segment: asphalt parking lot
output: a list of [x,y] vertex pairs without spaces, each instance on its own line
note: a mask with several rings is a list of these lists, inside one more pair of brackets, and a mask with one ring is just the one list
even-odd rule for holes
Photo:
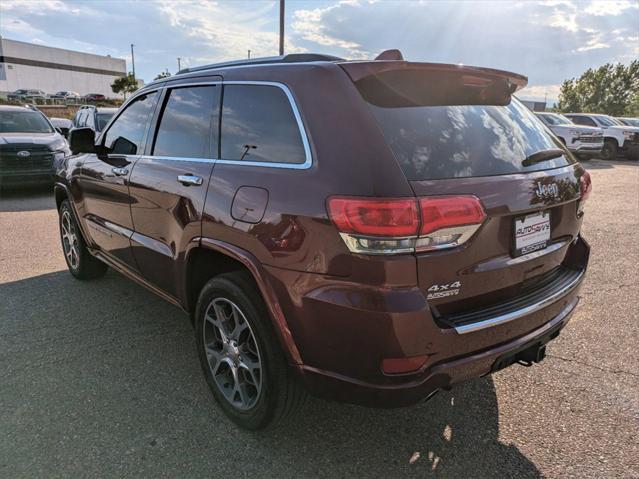
[[583,233],[592,246],[590,269],[578,311],[560,337],[550,345],[546,361],[531,368],[514,366],[485,379],[472,381],[416,407],[396,410],[375,410],[311,399],[295,422],[271,431],[250,434],[239,430],[218,411],[210,397],[195,354],[193,334],[187,317],[149,292],[110,270],[102,280],[82,283],[68,275],[58,240],[57,215],[49,192],[15,192],[0,201],[0,477],[231,477],[450,477],[639,477],[639,170],[639,163],[592,161],[586,164],[593,177],[594,190],[589,201]]

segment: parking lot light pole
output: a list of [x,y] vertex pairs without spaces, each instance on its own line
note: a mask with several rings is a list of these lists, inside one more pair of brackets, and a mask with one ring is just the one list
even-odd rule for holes
[[178,68],[178,72],[181,71],[181,57],[177,57]]
[[134,44],[131,44],[131,49],[132,67],[132,71],[133,77],[135,80],[136,76],[135,71],[134,50]]
[[285,4],[285,0],[280,0],[280,22],[279,45],[279,55],[282,56],[284,55],[284,20]]

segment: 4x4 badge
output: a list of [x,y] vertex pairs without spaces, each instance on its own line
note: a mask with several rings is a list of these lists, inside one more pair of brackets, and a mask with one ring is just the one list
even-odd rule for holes
[[461,287],[461,281],[454,281],[456,282],[445,284],[435,284],[429,287],[427,291],[427,299],[437,299],[450,296],[458,295]]

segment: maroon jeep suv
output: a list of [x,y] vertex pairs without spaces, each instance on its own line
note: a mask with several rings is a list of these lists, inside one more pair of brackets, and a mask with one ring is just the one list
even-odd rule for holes
[[528,82],[524,76],[486,68],[405,61],[393,51],[372,61],[347,61],[330,56],[302,54],[193,68],[142,87],[122,106],[96,140],[92,129],[80,128],[70,131],[71,154],[58,169],[55,190],[63,249],[71,274],[80,279],[97,278],[110,266],[191,314],[203,373],[219,406],[237,425],[258,430],[286,416],[300,404],[306,393],[346,402],[385,407],[411,405],[461,381],[482,376],[515,363],[530,365],[543,359],[546,344],[558,335],[576,307],[590,249],[580,234],[584,204],[591,189],[590,176],[541,121],[511,95]]

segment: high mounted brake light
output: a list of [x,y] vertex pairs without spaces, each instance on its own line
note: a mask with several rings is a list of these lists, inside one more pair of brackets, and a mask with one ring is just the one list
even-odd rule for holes
[[329,216],[338,229],[350,251],[365,254],[393,254],[449,248],[463,244],[476,232],[486,218],[484,210],[478,198],[471,196],[436,196],[421,198],[390,198],[330,197],[327,203]]

